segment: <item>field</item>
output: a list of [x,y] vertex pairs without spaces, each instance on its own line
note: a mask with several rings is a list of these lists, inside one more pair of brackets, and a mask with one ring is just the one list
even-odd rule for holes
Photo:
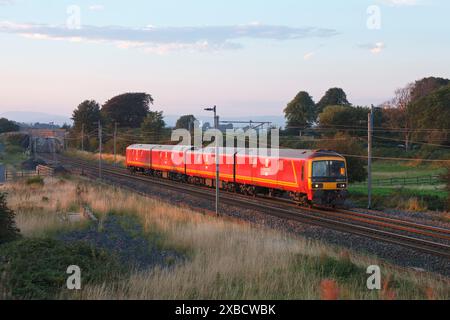
[[[422,202],[418,209],[423,210],[445,210],[448,193],[444,182],[429,184],[431,183],[408,184],[399,183],[390,184],[388,180],[392,178],[410,178],[423,177],[440,176],[446,172],[446,169],[438,165],[428,164],[417,164],[409,162],[375,161],[373,165],[373,176],[374,183],[372,188],[372,192],[375,201],[375,205],[383,208],[390,207],[401,209],[412,209],[408,204],[412,201],[413,203]],[[367,205],[367,182],[350,184],[349,190],[351,194],[351,199],[357,204],[362,206]],[[383,180],[382,184],[376,183],[379,179]]]
[[[0,246],[0,258],[9,261],[6,268],[0,267],[3,289],[0,285],[0,298],[121,299],[376,299],[449,299],[449,284],[430,274],[401,270],[372,257],[362,255],[314,241],[308,241],[291,234],[259,227],[240,221],[217,217],[164,203],[122,190],[76,178],[45,179],[44,184],[20,182],[5,185],[1,191],[8,192],[8,205],[17,213],[16,220],[24,239]],[[85,281],[81,290],[75,292],[65,289],[66,269],[68,264],[81,265]],[[383,289],[373,291],[366,289],[366,267],[374,264],[381,266]],[[82,207],[89,207],[100,221],[71,221],[70,214],[82,211]]]

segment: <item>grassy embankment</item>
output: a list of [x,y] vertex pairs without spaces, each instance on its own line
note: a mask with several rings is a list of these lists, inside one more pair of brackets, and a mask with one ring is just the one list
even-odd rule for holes
[[[0,246],[0,258],[8,260],[7,267],[1,270],[3,288],[0,288],[0,298],[22,298],[27,297],[99,299],[109,298],[122,299],[310,299],[322,298],[359,299],[421,299],[425,298],[448,299],[450,295],[448,283],[430,274],[402,271],[373,257],[364,256],[314,241],[307,241],[289,234],[250,225],[241,221],[222,219],[167,204],[126,191],[77,179],[69,180],[45,180],[44,184],[19,182],[4,186],[2,191],[7,191],[9,206],[17,212],[16,221],[25,239]],[[115,253],[120,252],[121,235],[109,227],[108,218],[112,216],[120,217],[122,226],[129,231],[131,240],[145,240],[152,248],[175,251],[184,258],[170,261],[158,266],[136,270],[118,261]],[[119,236],[118,247],[107,251],[74,241],[66,242],[59,240],[72,232],[81,233],[90,228],[89,235],[112,241]],[[67,264],[82,265],[83,289],[75,293],[64,290]],[[383,287],[382,291],[369,291],[366,287],[366,267],[374,264],[381,265]],[[98,225],[85,222],[70,222],[67,218],[67,213],[80,211],[80,204],[88,204],[99,219]],[[137,232],[128,226],[130,220],[139,222],[143,229]]]
[[4,164],[8,169],[16,170],[20,168],[20,163],[27,159],[27,157],[25,154],[24,149],[20,146],[12,144],[2,137],[0,138],[0,142],[4,147],[4,151],[0,153],[0,163]]

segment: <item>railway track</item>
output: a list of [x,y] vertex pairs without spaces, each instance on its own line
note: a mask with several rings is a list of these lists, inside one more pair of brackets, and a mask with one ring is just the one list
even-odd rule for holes
[[[445,242],[450,242],[450,230],[443,228],[387,217],[354,211],[339,209],[335,210],[300,207],[289,201],[283,201],[260,197],[255,198],[223,191],[221,195],[221,203],[259,211],[282,219],[290,220],[323,227],[405,247],[418,251],[450,259],[450,245]],[[149,194],[148,190],[137,189],[132,182],[150,183],[167,189],[205,199],[209,199],[213,202],[215,195],[214,190],[209,188],[177,183],[169,180],[141,175],[130,174],[126,169],[103,164],[102,172],[103,178],[120,186],[124,186],[144,194]],[[88,161],[60,156],[60,162],[81,169],[85,174],[94,178],[98,176],[98,164]]]

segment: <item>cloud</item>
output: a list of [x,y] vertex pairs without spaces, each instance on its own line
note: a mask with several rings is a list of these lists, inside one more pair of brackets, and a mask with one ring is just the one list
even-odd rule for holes
[[89,6],[89,10],[92,11],[103,11],[105,9],[104,5],[99,4],[96,4]]
[[378,42],[374,44],[360,44],[359,47],[363,49],[369,50],[370,52],[374,54],[378,54],[382,52],[386,47],[384,43],[382,42]]
[[315,52],[308,52],[310,53],[306,53],[304,56],[304,60],[308,60],[312,58],[315,54]]
[[5,5],[11,5],[15,3],[17,1],[15,0],[0,0],[0,6]]
[[415,6],[423,4],[423,0],[380,0],[377,2],[380,2],[387,5],[392,6],[398,7],[403,6]]
[[112,26],[99,27],[95,26],[84,26],[79,29],[72,29],[62,26],[39,24],[23,24],[6,21],[0,21],[0,32],[16,34],[37,39],[45,39],[92,42],[112,43],[123,49],[134,48],[141,48],[148,52],[166,52],[180,50],[212,50],[239,49],[244,46],[235,40],[242,39],[252,39],[284,41],[289,40],[296,40],[308,38],[329,38],[338,34],[337,30],[331,29],[308,27],[299,28],[295,27],[268,25],[257,23],[243,25],[225,26],[168,27],[160,27],[150,26],[139,28]]

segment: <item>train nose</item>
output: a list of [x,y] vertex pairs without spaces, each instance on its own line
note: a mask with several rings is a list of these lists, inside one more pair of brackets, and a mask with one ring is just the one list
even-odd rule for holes
[[343,205],[345,201],[348,196],[348,191],[346,190],[315,190],[313,193],[313,203],[319,205]]

